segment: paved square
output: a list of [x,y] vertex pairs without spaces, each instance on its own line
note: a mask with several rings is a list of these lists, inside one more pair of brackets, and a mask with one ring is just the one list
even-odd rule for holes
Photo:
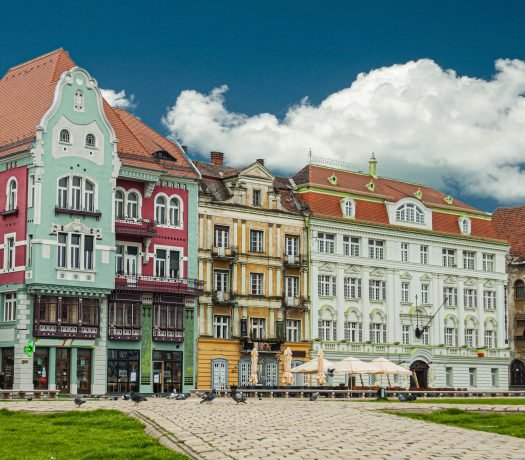
[[[433,424],[382,413],[381,409],[408,408],[408,404],[352,402],[322,400],[314,401],[291,399],[250,399],[247,405],[237,405],[231,399],[219,398],[211,404],[199,404],[200,400],[194,397],[185,401],[180,401],[152,398],[136,407],[131,401],[89,401],[78,410],[71,401],[2,402],[0,407],[15,410],[41,411],[86,410],[101,408],[113,408],[136,416],[147,422],[147,430],[178,447],[197,459],[349,459],[367,458],[380,459],[386,458],[401,459],[422,458],[525,459],[525,440],[500,435]],[[506,410],[505,406],[473,406],[460,406],[465,409],[481,407],[485,410]],[[525,406],[513,406],[507,409],[525,411]],[[441,404],[423,406],[427,409],[448,406]]]

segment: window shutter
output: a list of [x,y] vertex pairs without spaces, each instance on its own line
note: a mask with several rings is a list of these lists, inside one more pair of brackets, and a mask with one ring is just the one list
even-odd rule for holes
[[372,280],[369,280],[369,300],[374,300],[373,291],[373,284]]
[[333,320],[335,321],[332,321],[332,340],[337,340],[337,321]]
[[322,327],[322,320],[318,320],[318,337],[323,340],[324,340],[323,332]]
[[332,278],[332,295],[335,296],[336,296],[336,278],[334,275]]
[[382,283],[382,299],[380,300],[386,300],[386,283],[384,280]]
[[361,279],[357,279],[357,297],[360,298],[362,297],[362,292],[361,286],[362,288]]
[[361,342],[363,341],[362,332],[362,323],[358,323],[358,341]]
[[322,279],[321,275],[318,275],[318,295],[323,295],[322,288],[322,284],[321,279]]
[[373,335],[373,323],[370,323],[369,328],[369,337],[371,342],[375,342],[375,339]]
[[386,343],[387,341],[387,335],[386,324],[384,324],[382,325],[383,331],[383,343]]

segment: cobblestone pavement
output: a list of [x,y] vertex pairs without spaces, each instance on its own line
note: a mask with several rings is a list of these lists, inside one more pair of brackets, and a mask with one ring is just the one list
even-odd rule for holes
[[[78,410],[71,401],[0,402],[0,408],[41,412],[71,410],[81,411],[99,408],[114,408],[146,420],[147,431],[167,438],[197,459],[356,459],[360,458],[377,459],[445,458],[470,459],[525,459],[525,440],[500,435],[433,424],[382,413],[383,409],[415,409],[428,410],[452,406],[443,404],[414,405],[394,403],[352,402],[322,400],[316,401],[285,399],[250,399],[246,405],[237,405],[230,399],[217,399],[211,404],[199,404],[199,400],[194,397],[185,401],[180,401],[152,398],[136,407],[129,401],[90,400]],[[473,406],[455,406],[467,410],[525,411],[525,406]]]

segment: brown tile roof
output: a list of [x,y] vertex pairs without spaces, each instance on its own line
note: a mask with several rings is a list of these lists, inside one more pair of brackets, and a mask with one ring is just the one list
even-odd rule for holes
[[525,261],[525,206],[515,206],[517,207],[503,208],[498,208],[494,213],[492,217],[493,226],[496,232],[499,237],[506,240],[510,245],[510,255],[520,261]]
[[[0,81],[0,156],[28,149],[35,138],[35,130],[43,116],[52,104],[56,85],[62,73],[77,66],[65,50],[60,49],[11,68]],[[104,111],[118,138],[117,150],[123,163],[131,166],[142,167],[164,173],[168,173],[178,176],[193,178],[199,177],[190,161],[180,147],[167,139],[124,110],[114,109],[104,99]],[[155,159],[152,154],[160,150],[165,151],[175,160],[174,162]]]
[[216,165],[211,163],[200,161],[195,161],[194,164],[199,170],[203,178],[224,179],[233,177],[239,174],[242,169],[228,166],[223,164],[224,165]]

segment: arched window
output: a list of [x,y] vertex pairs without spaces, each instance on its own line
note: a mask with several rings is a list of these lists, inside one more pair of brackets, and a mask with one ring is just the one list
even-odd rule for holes
[[75,93],[74,102],[74,107],[75,111],[83,111],[84,109],[84,97],[82,91],[78,88]]
[[94,184],[87,180],[86,179],[84,190],[84,207],[86,211],[94,212]]
[[396,211],[396,220],[398,221],[416,223],[424,224],[424,214],[423,210],[414,204],[410,203],[406,203],[398,207]]
[[59,141],[63,143],[70,143],[70,132],[66,129],[62,129],[60,132],[59,137]]
[[514,285],[515,289],[515,299],[518,300],[524,300],[525,298],[525,283],[521,280],[517,280]]
[[173,226],[179,226],[180,224],[180,213],[179,200],[176,198],[171,198],[169,204],[169,224]]
[[459,219],[460,230],[462,234],[467,234],[467,235],[471,233],[471,223],[470,219],[466,217],[463,217]]
[[156,198],[155,205],[155,218],[157,223],[163,225],[161,224],[166,224],[166,200],[163,196],[159,196]]
[[353,215],[353,205],[352,201],[346,201],[344,207],[344,213],[346,217],[352,217]]
[[134,192],[130,192],[127,196],[127,217],[135,219],[139,217],[138,210],[138,195]]
[[115,218],[120,219],[124,218],[124,195],[122,191],[118,189],[115,193]]
[[87,134],[85,140],[85,146],[88,147],[95,147],[96,145],[96,139],[94,135],[92,134]]
[[59,179],[58,186],[58,207],[64,209],[68,208],[68,188],[69,178],[67,177],[62,177],[64,178]]
[[17,208],[17,183],[15,179],[11,178],[8,183],[7,190],[7,203],[6,210],[13,210]]

